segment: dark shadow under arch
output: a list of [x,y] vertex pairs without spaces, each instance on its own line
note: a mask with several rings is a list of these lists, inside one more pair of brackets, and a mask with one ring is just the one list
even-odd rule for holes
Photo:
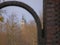
[[38,37],[38,45],[40,45],[42,36],[41,33],[42,35],[41,23],[39,18],[35,11],[29,6],[26,4],[22,2],[14,1],[9,1],[1,3],[0,4],[0,9],[1,9],[8,6],[16,6],[21,7],[25,9],[32,14],[33,18],[34,18],[37,25],[37,29]]

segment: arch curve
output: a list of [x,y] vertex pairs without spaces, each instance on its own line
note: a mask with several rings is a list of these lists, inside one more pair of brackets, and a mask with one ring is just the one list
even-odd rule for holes
[[26,4],[22,2],[14,1],[5,1],[7,2],[0,3],[0,9],[1,9],[8,6],[16,6],[21,7],[25,9],[30,13],[31,13],[36,23],[37,27],[38,39],[38,45],[40,45],[42,35],[40,34],[42,34],[41,23],[39,18],[35,11],[29,6]]

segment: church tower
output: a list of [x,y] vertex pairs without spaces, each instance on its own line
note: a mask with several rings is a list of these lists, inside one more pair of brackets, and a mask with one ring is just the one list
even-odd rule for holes
[[20,31],[21,35],[22,39],[21,37],[22,43],[22,45],[26,44],[23,42],[26,42],[26,37],[27,33],[26,35],[27,31],[27,29],[26,25],[27,27],[26,22],[26,18],[25,20],[24,15],[22,15],[22,18],[20,24],[20,28],[21,30]]
[[21,28],[21,30],[25,30],[26,25],[26,21],[24,17],[24,15],[22,15],[22,19],[20,24]]

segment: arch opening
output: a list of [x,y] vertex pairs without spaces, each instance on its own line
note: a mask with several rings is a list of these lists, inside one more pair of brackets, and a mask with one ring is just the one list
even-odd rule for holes
[[4,2],[0,4],[0,9],[1,9],[8,6],[16,6],[21,7],[25,9],[32,14],[32,15],[35,20],[37,27],[37,29],[38,33],[37,31],[38,35],[38,45],[40,43],[41,37],[41,31],[42,31],[41,27],[41,23],[39,18],[35,11],[29,6],[26,4],[21,2],[15,1],[6,1],[8,2]]

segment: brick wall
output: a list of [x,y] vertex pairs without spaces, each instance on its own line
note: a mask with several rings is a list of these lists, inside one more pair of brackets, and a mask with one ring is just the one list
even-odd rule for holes
[[59,17],[58,19],[59,15],[59,0],[44,0],[44,13],[43,11],[44,15],[44,27],[46,35],[45,36],[46,45],[59,45],[59,41],[57,40],[60,39],[56,37],[60,35],[58,33],[59,31],[59,26],[58,25],[60,24],[59,21]]

